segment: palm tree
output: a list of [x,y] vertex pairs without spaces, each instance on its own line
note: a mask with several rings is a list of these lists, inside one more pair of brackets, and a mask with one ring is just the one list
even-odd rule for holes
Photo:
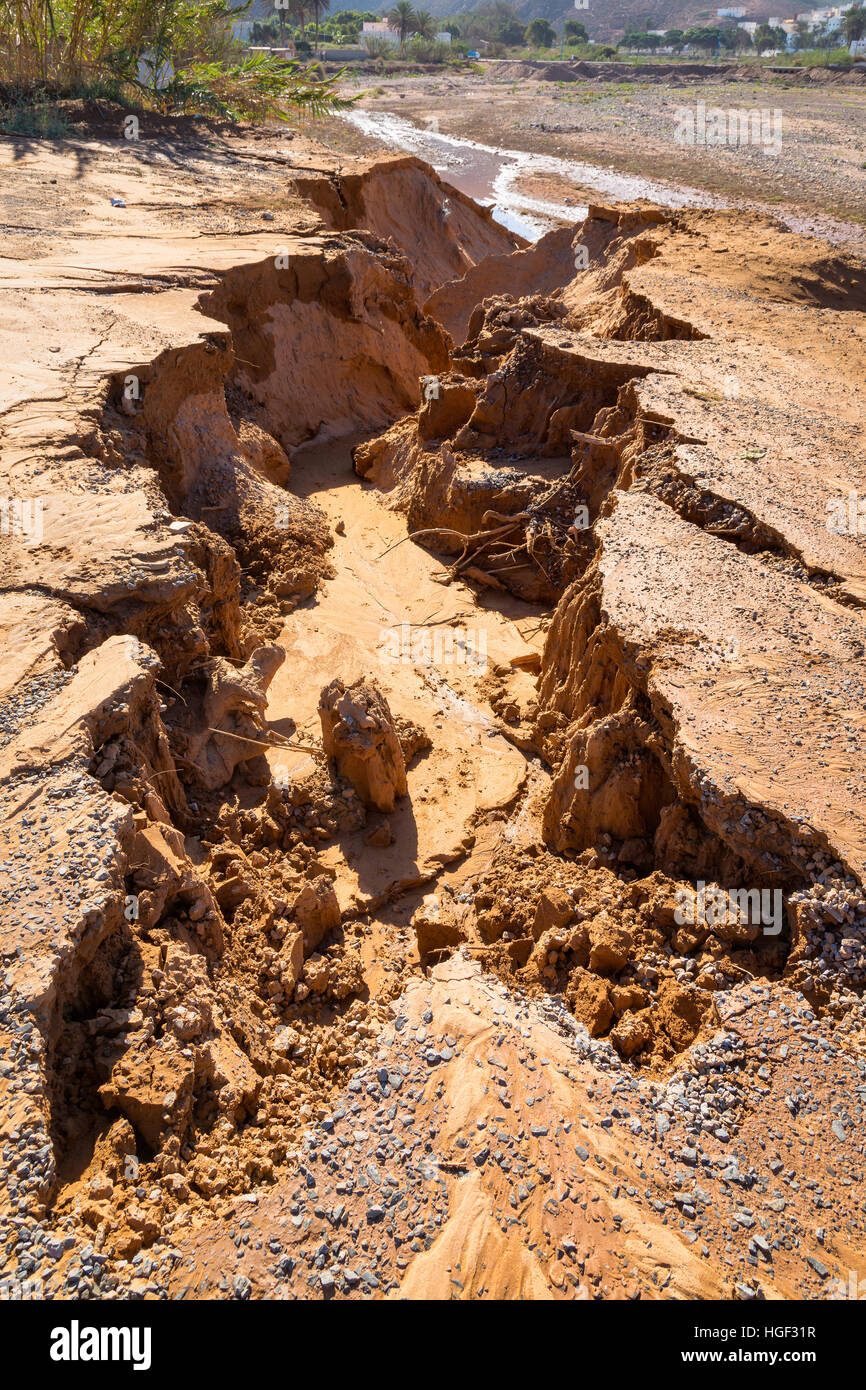
[[399,0],[387,14],[387,20],[390,26],[399,33],[400,48],[404,49],[408,36],[413,30],[416,18],[415,12],[409,0]]
[[437,31],[437,24],[433,17],[429,12],[422,10],[415,11],[412,27],[413,32],[420,37],[426,39],[433,39]]
[[854,5],[848,11],[844,19],[844,32],[849,43],[863,39],[866,35],[866,7],[859,5]]
[[315,24],[315,49],[318,53],[320,15],[330,8],[330,0],[309,0],[309,7],[313,13]]
[[287,0],[278,0],[276,7],[279,25],[279,43],[281,48],[285,48],[285,38],[286,12],[288,7]]
[[301,30],[302,36],[307,21],[310,8],[310,0],[289,0],[288,11],[295,26]]

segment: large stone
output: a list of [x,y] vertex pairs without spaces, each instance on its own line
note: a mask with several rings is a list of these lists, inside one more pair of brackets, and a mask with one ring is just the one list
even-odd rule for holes
[[393,811],[396,798],[407,793],[405,759],[387,701],[382,693],[368,680],[361,678],[348,688],[337,678],[322,690],[319,706],[325,752],[336,763],[337,771],[351,781],[364,803],[387,813]]
[[158,1148],[166,1129],[174,1129],[180,1134],[184,1133],[192,1105],[194,1072],[194,1064],[191,1056],[185,1056],[174,1039],[167,1037],[148,1048],[129,1049],[115,1065],[108,1081],[99,1088],[100,1096],[107,1110],[120,1110],[141,1134],[153,1149]]
[[451,904],[444,900],[444,895],[429,894],[424,899],[421,905],[413,915],[411,924],[416,934],[419,954],[423,960],[430,953],[451,951],[461,944],[466,938],[465,930],[455,913]]
[[659,987],[657,1006],[658,1017],[662,1027],[677,1049],[682,1050],[691,1044],[704,1024],[717,1024],[718,1016],[712,995],[703,990],[680,985],[672,980],[664,980]]
[[576,967],[570,978],[567,999],[575,1018],[585,1024],[592,1037],[602,1036],[608,1029],[613,1018],[613,1008],[610,1000],[608,986],[603,980],[580,967]]
[[[328,931],[339,925],[341,917],[337,896],[332,882],[327,876],[323,875],[306,883],[296,896],[293,905],[294,918],[303,938],[303,953],[305,957],[314,952]],[[293,969],[297,966],[297,956],[290,946],[289,959]]]
[[601,974],[609,974],[621,970],[628,961],[632,945],[631,934],[603,912],[593,922],[590,928],[590,938],[591,948],[589,962],[591,970]]
[[555,886],[543,890],[538,901],[531,930],[533,938],[537,941],[548,930],[560,928],[569,922],[574,912],[574,904],[566,890],[560,887]]
[[653,1037],[652,1021],[647,1011],[642,1013],[626,1013],[617,1023],[611,1032],[610,1039],[623,1057],[631,1057],[645,1047]]

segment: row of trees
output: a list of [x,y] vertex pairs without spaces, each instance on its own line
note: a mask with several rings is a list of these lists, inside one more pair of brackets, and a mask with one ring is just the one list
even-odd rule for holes
[[[474,10],[440,22],[424,9],[415,9],[409,0],[398,0],[384,16],[370,12],[343,10],[329,14],[330,0],[287,0],[286,6],[275,13],[273,20],[254,24],[251,35],[253,44],[269,45],[284,44],[290,36],[304,50],[308,37],[318,44],[320,36],[335,43],[351,43],[360,41],[363,22],[386,18],[394,31],[400,49],[405,50],[410,39],[431,41],[439,29],[448,31],[463,49],[483,43],[495,48],[524,47],[548,47],[559,42],[559,34],[546,19],[538,18],[526,26],[509,0],[491,0]],[[564,39],[571,44],[587,43],[589,38],[585,26],[577,20],[567,19],[564,26]],[[386,51],[389,41],[373,39],[368,46]]]
[[[518,47],[549,48],[560,43],[560,34],[548,20],[538,17],[525,26],[514,6],[506,0],[488,0],[473,10],[456,16],[444,25],[454,37],[458,37],[473,45],[484,42],[493,47],[511,48]],[[721,49],[728,52],[755,50],[759,53],[787,47],[787,33],[779,27],[760,23],[753,38],[737,24],[723,24],[716,26],[695,26],[685,29],[673,28],[660,35],[643,32],[628,33],[617,47],[629,49],[673,48],[677,52],[688,46],[711,52]],[[836,46],[842,36],[849,42],[866,36],[866,5],[856,5],[844,16],[842,29],[812,30],[802,21],[798,26],[796,46],[801,49]],[[585,26],[577,20],[566,19],[562,36],[567,44],[584,44],[589,42]]]
[[[710,52],[720,48],[730,51],[752,48],[752,40],[748,32],[735,25],[709,27],[692,27],[686,30],[674,28],[662,34],[631,32],[626,34],[617,46],[633,50],[652,51],[659,48],[672,49],[678,52],[687,46]],[[765,24],[761,28],[774,35],[781,34],[783,47],[785,36],[783,30],[769,30]],[[767,43],[767,47],[778,46],[774,43]]]
[[[455,16],[441,26],[470,46],[485,43],[495,49],[520,47],[549,48],[560,43],[560,32],[545,18],[536,18],[526,25],[513,5],[506,0],[487,0],[472,10]],[[628,49],[672,48],[678,52],[687,46],[710,52],[720,49],[730,53],[754,49],[759,53],[787,47],[787,33],[779,27],[759,24],[753,38],[738,25],[732,23],[715,26],[695,26],[685,29],[671,28],[662,35],[641,32],[627,33],[617,46]],[[796,48],[834,47],[843,36],[847,42],[866,37],[866,5],[857,4],[843,18],[842,29],[813,30],[801,21],[796,37]],[[584,24],[574,19],[565,19],[562,36],[567,44],[585,44],[590,41]]]
[[[551,47],[560,42],[560,36],[550,23],[545,18],[536,18],[527,26],[524,37],[526,44],[531,47]],[[564,22],[563,38],[566,43],[573,44],[588,43],[588,34],[586,28],[581,22],[570,19]]]
[[[338,44],[357,43],[361,36],[363,23],[379,21],[384,17],[371,11],[341,10],[329,15],[330,0],[287,0],[285,7],[276,12],[273,19],[253,24],[251,35],[252,43],[258,45],[284,45],[291,36],[303,52],[308,36],[317,46],[321,37]],[[409,0],[398,0],[385,17],[397,34],[400,47],[404,50],[409,37],[432,41],[440,25],[428,11],[414,8]]]
[[[493,51],[519,47],[550,48],[559,44],[561,36],[569,46],[589,43],[586,25],[575,19],[565,19],[562,36],[546,18],[538,17],[526,25],[510,0],[487,0],[476,8],[440,22],[427,11],[415,9],[409,0],[397,0],[386,16],[396,34],[401,51],[406,49],[408,40],[431,41],[440,27],[448,31],[463,49],[484,44]],[[287,0],[286,7],[276,12],[280,18],[253,27],[253,43],[265,44],[285,43],[289,30],[304,51],[308,37],[318,44],[320,35],[335,43],[359,42],[363,22],[382,18],[372,11],[341,10],[330,15],[330,0]],[[787,48],[789,38],[782,28],[760,23],[752,37],[740,26],[733,24],[669,29],[662,34],[637,31],[627,33],[617,46],[628,50],[651,51],[662,48],[680,52],[688,46],[709,53],[720,50],[730,53],[753,50],[759,53]],[[866,36],[866,7],[858,4],[844,17],[842,29],[810,29],[806,23],[799,22],[794,46],[800,50],[835,46],[843,35],[848,42]],[[383,52],[389,47],[386,40],[380,44]]]

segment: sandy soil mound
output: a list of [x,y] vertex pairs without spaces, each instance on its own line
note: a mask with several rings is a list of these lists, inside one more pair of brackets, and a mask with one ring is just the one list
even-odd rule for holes
[[360,228],[392,240],[398,250],[409,259],[420,302],[447,281],[460,276],[490,256],[511,253],[522,240],[493,220],[492,213],[440,179],[431,167],[411,155],[380,160],[373,166],[353,173],[297,178],[296,187],[319,211],[327,227],[337,230]]
[[[598,81],[605,82],[654,82],[678,85],[682,83],[759,82],[766,80],[768,68],[757,64],[653,63],[634,63],[577,61],[546,63],[542,60],[499,61],[490,75],[495,79],[512,82],[524,79],[554,82]],[[823,83],[862,84],[866,79],[866,74],[853,69],[846,71],[832,70],[825,66],[807,68],[777,65],[769,68],[769,73],[784,73],[786,80],[794,84]]]

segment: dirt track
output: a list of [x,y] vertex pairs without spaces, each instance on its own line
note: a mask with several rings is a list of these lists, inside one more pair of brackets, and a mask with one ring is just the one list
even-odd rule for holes
[[7,502],[0,601],[0,933],[6,984],[0,1020],[3,1277],[33,1281],[50,1297],[828,1298],[866,1269],[862,1123],[866,893],[863,491],[866,324],[862,260],[752,213],[601,207],[528,248],[411,156],[371,164],[335,150],[347,127],[328,126],[328,147],[297,137],[151,132],[133,149],[106,129],[63,148],[4,141],[0,457]]

